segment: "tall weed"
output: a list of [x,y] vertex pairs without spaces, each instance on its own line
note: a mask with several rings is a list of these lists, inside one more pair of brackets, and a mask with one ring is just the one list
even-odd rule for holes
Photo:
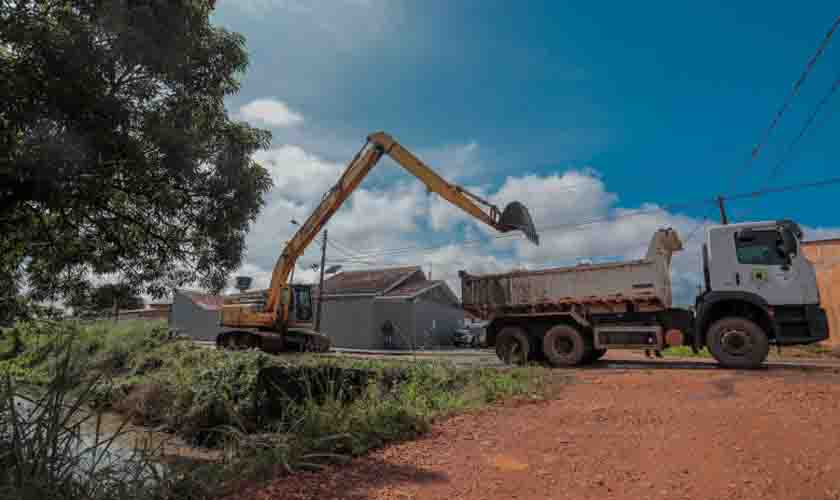
[[56,329],[53,346],[53,358],[47,369],[48,381],[42,386],[33,386],[21,380],[11,371],[3,372],[0,396],[0,498],[18,499],[105,500],[153,498],[160,477],[151,449],[140,447],[118,453],[114,443],[126,434],[124,426],[111,433],[102,433],[101,414],[91,411],[88,404],[97,386],[104,383],[100,376],[89,376],[84,361],[70,333]]

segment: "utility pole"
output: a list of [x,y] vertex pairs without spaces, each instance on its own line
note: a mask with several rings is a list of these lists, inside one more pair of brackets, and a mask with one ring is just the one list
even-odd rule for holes
[[721,224],[726,225],[728,224],[728,220],[725,208],[723,196],[718,196],[717,200],[720,212]]
[[317,308],[316,313],[315,330],[320,331],[322,309],[324,280],[325,262],[327,243],[327,229],[324,229],[322,244],[322,252],[320,266],[319,288]]

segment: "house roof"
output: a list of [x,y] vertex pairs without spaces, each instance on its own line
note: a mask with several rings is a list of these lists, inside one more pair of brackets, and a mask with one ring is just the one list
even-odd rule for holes
[[224,303],[224,298],[220,296],[202,293],[188,290],[179,290],[178,292],[189,298],[194,303],[198,306],[204,309],[213,311],[221,309]]
[[413,299],[435,289],[441,289],[445,295],[449,297],[453,304],[459,304],[459,299],[452,291],[446,282],[442,280],[432,280],[423,279],[419,280],[410,280],[396,287],[377,298],[377,300],[398,299]]
[[268,289],[256,289],[243,292],[229,294],[224,296],[224,298],[233,300],[236,299],[265,299],[268,293]]
[[420,266],[411,266],[409,267],[401,267],[359,271],[345,271],[331,277],[324,281],[324,295],[348,295],[352,294],[367,295],[385,294],[407,280],[416,273],[422,272]]
[[398,286],[383,294],[384,297],[391,297],[412,298],[440,285],[443,282],[438,280],[424,280],[410,281]]

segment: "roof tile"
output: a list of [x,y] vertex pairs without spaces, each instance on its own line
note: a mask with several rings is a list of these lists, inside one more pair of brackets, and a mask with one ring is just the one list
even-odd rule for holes
[[404,267],[359,271],[344,271],[324,281],[324,293],[328,295],[353,294],[381,294],[400,281],[407,278],[413,274],[422,271],[419,266]]

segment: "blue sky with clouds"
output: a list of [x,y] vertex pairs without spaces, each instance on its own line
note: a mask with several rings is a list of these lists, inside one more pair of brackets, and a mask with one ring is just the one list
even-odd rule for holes
[[[804,182],[836,176],[840,151],[840,97],[834,97],[774,181],[769,174],[806,118],[840,73],[840,40],[831,43],[755,164],[745,166],[751,148],[761,135],[838,14],[835,2],[805,2],[792,6],[776,2],[705,2],[690,6],[677,2],[559,2],[348,0],[221,0],[213,22],[245,35],[252,62],[239,94],[227,103],[236,116],[274,131],[274,147],[258,156],[271,170],[276,184],[268,206],[249,237],[249,250],[243,270],[264,283],[283,242],[292,232],[286,220],[305,216],[373,130],[387,130],[446,177],[484,193],[501,205],[516,197],[530,206],[538,226],[564,224],[781,184]],[[546,232],[541,248],[532,248],[519,241],[488,240],[486,232],[424,191],[418,183],[392,166],[382,165],[330,224],[331,234],[353,254],[411,246],[441,246],[432,251],[369,256],[370,264],[415,263],[431,267],[455,286],[454,273],[463,268],[479,271],[564,264],[586,256],[639,257],[656,227],[670,225],[689,235],[713,209],[700,206],[624,219],[579,230]],[[731,203],[734,218],[795,218],[821,236],[840,226],[830,205],[840,186]],[[690,245],[675,262],[674,278],[687,298],[697,278],[696,249]],[[483,244],[458,244],[482,238]],[[300,268],[301,280],[311,275]]]

